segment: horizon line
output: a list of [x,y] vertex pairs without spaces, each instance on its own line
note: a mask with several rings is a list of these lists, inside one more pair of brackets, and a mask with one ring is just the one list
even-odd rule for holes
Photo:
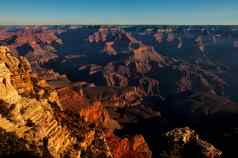
[[72,24],[68,23],[70,24],[64,23],[66,24],[0,24],[0,26],[238,26],[238,24],[102,24],[104,23],[100,24]]

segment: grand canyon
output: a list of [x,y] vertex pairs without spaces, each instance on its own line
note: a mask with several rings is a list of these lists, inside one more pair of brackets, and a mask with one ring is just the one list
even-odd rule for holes
[[28,26],[0,26],[0,157],[86,158],[234,158],[238,157],[237,147],[238,137],[238,61],[238,26],[206,25],[185,26],[147,25],[51,25],[32,25]]

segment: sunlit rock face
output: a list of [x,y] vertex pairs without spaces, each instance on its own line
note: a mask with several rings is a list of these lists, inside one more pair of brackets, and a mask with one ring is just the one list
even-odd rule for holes
[[[217,150],[214,146],[207,142],[199,138],[199,135],[193,130],[187,127],[183,128],[177,128],[166,133],[165,135],[170,145],[171,145],[169,151],[170,150],[177,150],[178,154],[177,152],[178,157],[180,152],[187,156],[188,155],[192,153],[188,153],[192,151],[193,151],[193,153],[192,154],[197,156],[205,158],[219,158],[222,156],[222,152],[218,149]],[[190,149],[191,151],[186,151],[186,148]],[[173,153],[170,151],[169,154]],[[176,146],[175,145],[178,147],[174,148]],[[172,146],[174,146],[174,147],[171,147]]]
[[9,74],[10,75],[9,78],[13,84],[13,85],[17,87],[17,89],[19,92],[20,93],[28,92],[28,93],[32,92],[33,88],[31,79],[30,75],[31,69],[31,67],[29,63],[26,58],[22,57],[19,58],[19,59],[11,55],[10,50],[6,47],[1,47],[0,61],[5,64],[6,68],[10,71]]
[[128,138],[130,139],[126,138],[122,139],[116,136],[112,133],[113,132],[109,130],[107,131],[106,132],[106,138],[111,149],[113,157],[116,158],[152,158],[152,153],[149,148],[143,136],[142,135],[138,135]]
[[11,73],[7,67],[6,67],[5,63],[0,63],[0,99],[6,102],[11,104],[16,102],[19,98],[21,96],[19,96],[17,91],[13,86],[11,83],[11,77],[10,79]]
[[105,45],[103,52],[104,52],[108,55],[117,55],[117,53],[113,46],[114,44],[114,42],[106,42]]
[[137,48],[133,49],[133,53],[132,62],[134,62],[137,70],[140,73],[146,73],[150,71],[152,67],[151,64],[151,62],[154,62],[160,67],[166,64],[166,62],[164,58],[158,53],[155,51],[153,47],[150,47],[145,45],[141,45]]
[[[86,123],[81,122],[81,127],[75,128],[76,134],[71,127],[67,129],[67,125],[64,125],[64,121],[60,121],[60,117],[59,112],[60,106],[57,102],[57,94],[51,93],[46,96],[42,95],[39,100],[39,94],[32,93],[32,96],[24,96],[19,92],[18,83],[25,83],[23,78],[16,78],[21,76],[21,60],[11,55],[10,50],[5,47],[0,47],[0,92],[1,108],[6,110],[1,110],[0,119],[0,128],[4,130],[6,134],[10,133],[16,136],[16,139],[21,139],[25,140],[24,146],[26,146],[26,149],[34,155],[41,157],[45,157],[50,156],[58,158],[59,157],[82,157],[83,152],[90,153],[97,157],[111,157],[109,149],[104,138],[103,133],[99,130],[87,127]],[[45,89],[47,93],[47,84],[31,84],[34,89]],[[13,154],[17,149],[10,148],[9,154]],[[100,145],[100,152],[91,151],[92,148],[97,149]],[[78,132],[83,134],[78,137]],[[23,68],[23,72],[29,70]],[[101,143],[95,143],[96,140]],[[15,85],[15,81],[18,80]],[[5,153],[0,152],[1,154]]]
[[88,41],[91,43],[105,42],[107,40],[107,36],[109,31],[108,28],[104,27],[101,27],[98,31],[88,37]]

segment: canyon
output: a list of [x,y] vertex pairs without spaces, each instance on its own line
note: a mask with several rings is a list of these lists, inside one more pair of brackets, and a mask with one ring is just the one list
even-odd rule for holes
[[189,158],[193,157],[202,158],[210,158],[231,157],[237,155],[234,144],[238,141],[237,133],[238,107],[236,92],[238,87],[236,71],[237,65],[235,61],[238,51],[236,46],[237,32],[228,27],[194,26],[190,28],[179,26],[165,28],[164,26],[27,26],[0,27],[0,147],[0,157],[31,157],[114,158]]

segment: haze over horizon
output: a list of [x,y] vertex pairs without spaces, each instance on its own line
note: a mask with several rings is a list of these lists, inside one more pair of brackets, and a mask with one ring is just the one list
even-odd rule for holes
[[149,0],[145,1],[141,0],[119,0],[121,1],[109,0],[100,1],[94,0],[89,1],[87,0],[63,0],[59,1],[55,0],[43,0],[39,1],[27,0],[24,1],[13,0],[1,2],[0,8],[1,12],[0,19],[0,25],[18,25],[41,24],[45,25],[48,24],[85,24],[83,25],[92,24],[114,24],[129,25],[135,24],[182,25],[237,25],[238,23],[237,19],[238,15],[238,2],[235,0],[202,0],[198,1],[182,0],[181,1],[171,0],[164,1],[160,0]]

